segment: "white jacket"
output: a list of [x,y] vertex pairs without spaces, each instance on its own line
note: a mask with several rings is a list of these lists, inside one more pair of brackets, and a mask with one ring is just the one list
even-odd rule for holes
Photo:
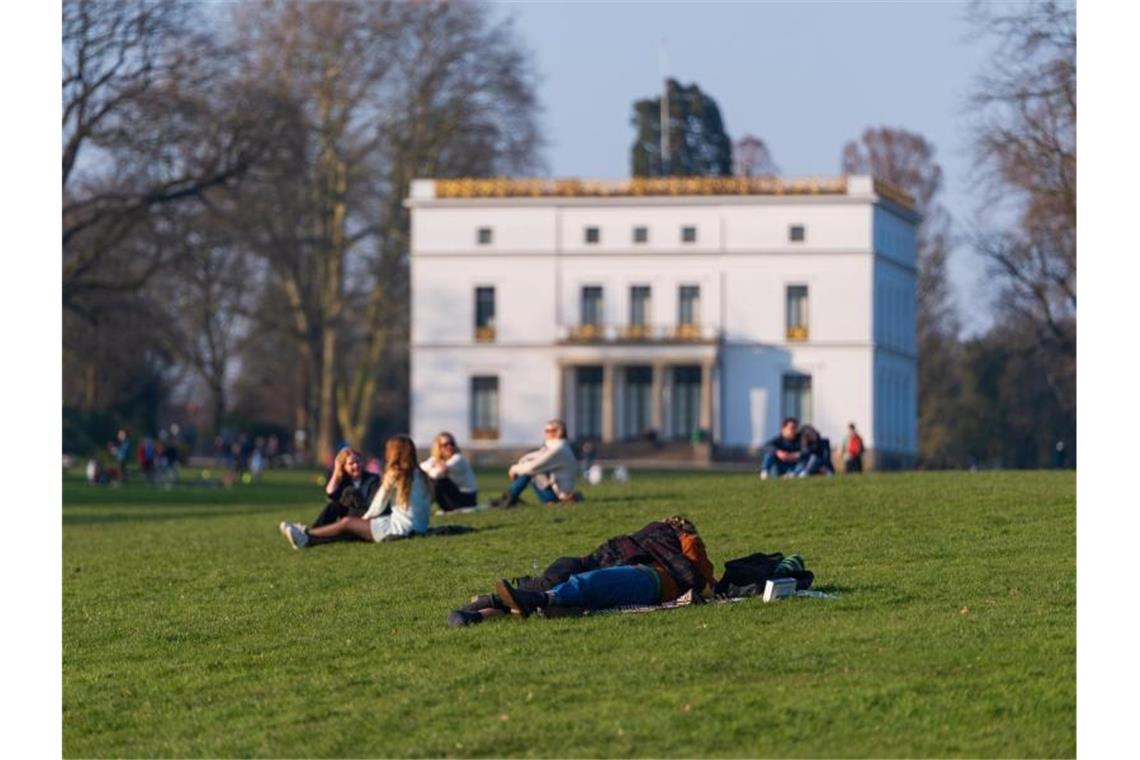
[[458,452],[442,463],[431,457],[421,462],[421,469],[428,475],[434,479],[438,479],[443,473],[443,467],[446,466],[446,477],[452,480],[462,493],[474,493],[478,490],[474,472],[465,458]]
[[525,454],[515,465],[516,475],[533,475],[535,484],[540,488],[552,487],[560,495],[572,493],[579,468],[578,462],[567,439],[546,440],[542,448]]
[[[412,487],[407,504],[396,503],[397,488],[392,484],[382,482],[368,510],[362,517],[371,521],[375,541],[386,535],[407,535],[411,533],[426,533],[429,524],[431,497],[422,474],[418,470],[413,473]],[[388,515],[380,515],[389,506],[393,507]]]

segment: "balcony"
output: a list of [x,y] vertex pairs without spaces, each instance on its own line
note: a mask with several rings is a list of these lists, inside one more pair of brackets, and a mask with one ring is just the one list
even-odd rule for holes
[[562,344],[642,344],[711,343],[720,340],[720,330],[713,325],[687,324],[653,325],[640,324],[581,324],[559,326],[558,342]]

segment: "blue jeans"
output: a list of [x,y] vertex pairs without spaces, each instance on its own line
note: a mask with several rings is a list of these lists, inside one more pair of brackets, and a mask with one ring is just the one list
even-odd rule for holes
[[[509,488],[508,494],[512,502],[518,500],[527,485],[532,483],[532,475],[522,475],[514,478]],[[540,488],[535,484],[533,488],[540,502],[545,503],[558,502],[558,497],[552,487]]]
[[770,477],[779,477],[786,473],[795,471],[798,462],[786,462],[777,458],[775,450],[770,450],[764,457],[761,467],[762,471],[768,472]]
[[660,579],[655,571],[645,565],[632,565],[604,568],[573,575],[566,581],[555,586],[550,592],[556,605],[580,607],[588,609],[602,609],[619,606],[657,604],[660,599]]
[[795,469],[795,474],[800,477],[818,474],[822,471],[824,462],[819,455],[813,453],[808,455],[806,459],[802,457]]

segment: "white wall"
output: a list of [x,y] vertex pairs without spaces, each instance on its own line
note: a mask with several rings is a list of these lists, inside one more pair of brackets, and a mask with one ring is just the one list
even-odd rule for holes
[[496,343],[552,343],[556,337],[555,298],[555,260],[549,256],[514,256],[497,259],[486,256],[413,256],[411,261],[412,345],[427,344],[470,345],[474,340],[475,288],[489,285],[495,288],[495,311]]
[[[411,226],[414,252],[418,254],[447,253],[462,253],[480,255],[492,253],[553,253],[555,245],[554,236],[556,209],[550,206],[506,206],[481,205],[469,207],[422,207],[413,209]],[[489,226],[492,230],[492,242],[488,245],[477,244],[477,229]]]
[[786,342],[786,288],[790,285],[808,285],[809,343],[860,342],[869,343],[871,335],[871,256],[867,254],[838,254],[792,255],[733,255],[724,257],[723,268],[730,274],[725,277],[725,338],[730,341],[757,341],[782,344]]
[[809,421],[837,446],[845,434],[847,423],[854,422],[860,430],[872,428],[872,360],[870,351],[859,348],[822,348],[800,347],[790,350],[782,347],[726,346],[722,353],[721,394],[722,442],[728,446],[755,447],[776,434],[783,415],[781,407],[782,377],[787,371],[810,375],[812,379],[812,414]]
[[[869,204],[837,199],[816,203],[805,203],[802,199],[788,200],[775,199],[771,205],[740,205],[726,206],[723,211],[725,230],[725,249],[730,252],[745,252],[778,250],[815,252],[840,250],[866,252],[871,248],[871,217]],[[806,238],[801,242],[789,242],[789,229],[790,225],[804,225]]]
[[[465,448],[538,446],[542,438],[542,423],[558,413],[558,371],[553,349],[516,349],[492,346],[473,346],[452,348],[418,348],[412,352],[411,371],[412,407],[412,436],[418,445],[430,444],[431,438],[442,429],[451,431]],[[472,441],[470,426],[471,377],[478,375],[497,376],[499,380],[500,438],[496,441]]]

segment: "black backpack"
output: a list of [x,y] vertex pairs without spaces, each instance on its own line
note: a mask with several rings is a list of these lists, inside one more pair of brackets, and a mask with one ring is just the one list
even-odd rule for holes
[[[716,594],[734,597],[749,596],[762,593],[766,581],[775,577],[778,567],[785,557],[782,553],[767,554],[758,552],[748,556],[727,561],[725,565],[725,572],[715,588]],[[814,579],[814,574],[805,568],[786,574],[781,573],[780,577],[795,577],[797,590],[809,589]]]

